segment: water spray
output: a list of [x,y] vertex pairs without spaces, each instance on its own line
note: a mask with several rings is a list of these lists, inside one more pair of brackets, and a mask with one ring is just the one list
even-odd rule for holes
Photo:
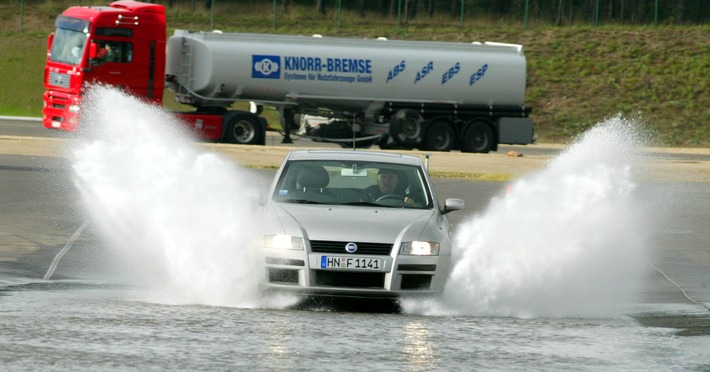
[[583,135],[565,151],[550,161],[544,169],[524,176],[502,188],[500,196],[493,198],[486,210],[458,225],[452,250],[452,268],[442,300],[438,302],[404,304],[405,311],[433,314],[462,314],[529,317],[552,316],[602,316],[616,313],[637,294],[647,268],[645,263],[649,254],[651,221],[639,194],[636,179],[645,161],[640,151],[645,142],[645,135],[634,121],[617,117],[598,124]]
[[[607,311],[604,307],[619,300],[628,300],[645,272],[650,240],[648,235],[653,229],[638,197],[636,177],[644,162],[638,151],[644,142],[634,122],[617,117],[597,125],[539,172],[521,178],[506,187],[500,196],[492,200],[488,208],[459,226],[452,255],[452,270],[442,301],[433,304],[428,302],[403,303],[404,311],[439,314],[444,313],[504,316],[582,316]],[[82,109],[82,128],[89,128],[91,135],[73,148],[72,161],[77,185],[90,220],[100,237],[147,277],[142,281],[158,286],[164,300],[171,302],[250,306],[258,299],[257,282],[261,272],[254,251],[258,238],[260,185],[252,184],[243,169],[195,145],[169,114],[108,87],[92,88]],[[50,279],[59,261],[89,223],[84,223],[56,256],[44,279]]]
[[70,157],[74,179],[86,213],[99,241],[115,253],[116,265],[124,265],[125,280],[144,288],[149,300],[173,303],[195,303],[252,307],[257,302],[259,270],[256,247],[259,240],[261,186],[250,172],[199,145],[174,117],[157,106],[150,105],[110,87],[94,86],[88,91],[83,105],[80,126],[85,132],[71,148]]

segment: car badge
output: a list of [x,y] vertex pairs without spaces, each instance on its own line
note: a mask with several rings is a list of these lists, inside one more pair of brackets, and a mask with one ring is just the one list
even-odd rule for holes
[[346,252],[351,253],[355,253],[357,250],[357,246],[354,242],[350,242],[346,244],[345,248]]

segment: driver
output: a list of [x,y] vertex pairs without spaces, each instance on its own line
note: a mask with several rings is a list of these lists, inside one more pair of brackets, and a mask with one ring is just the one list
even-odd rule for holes
[[372,201],[376,201],[383,196],[390,195],[401,196],[402,200],[405,205],[414,207],[416,204],[414,200],[410,197],[405,195],[404,190],[406,187],[406,181],[400,179],[400,174],[392,169],[386,168],[378,170],[377,185],[370,186],[366,189]]

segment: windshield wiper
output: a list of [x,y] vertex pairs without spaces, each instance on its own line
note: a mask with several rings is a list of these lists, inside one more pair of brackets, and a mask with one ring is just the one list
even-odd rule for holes
[[332,204],[330,203],[326,203],[309,200],[303,199],[287,199],[282,201],[282,202],[287,203],[308,204]]
[[385,205],[372,202],[350,202],[346,203],[340,203],[343,205],[364,206],[382,207],[387,208],[400,208],[399,206]]

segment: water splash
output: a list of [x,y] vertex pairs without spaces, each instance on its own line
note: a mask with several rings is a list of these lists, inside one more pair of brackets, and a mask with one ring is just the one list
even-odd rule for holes
[[176,119],[158,107],[147,104],[109,87],[95,86],[88,93],[82,109],[81,126],[84,135],[72,146],[71,155],[75,180],[93,227],[98,229],[105,241],[125,259],[135,282],[153,289],[153,301],[243,306],[255,306],[258,300],[257,282],[258,266],[256,262],[253,242],[257,241],[259,188],[248,171],[195,144],[182,126],[176,124]]
[[[493,200],[485,212],[462,224],[456,233],[453,254],[454,267],[441,302],[408,301],[403,304],[406,311],[439,314],[445,313],[508,316],[577,316],[607,314],[614,304],[631,301],[646,265],[650,224],[638,199],[636,178],[643,165],[643,137],[633,122],[617,117],[596,126],[541,171],[512,183],[511,192]],[[173,117],[159,108],[136,100],[114,89],[100,86],[90,89],[83,107],[81,128],[87,133],[72,147],[71,155],[76,182],[92,225],[129,265],[136,281],[153,289],[152,301],[242,306],[260,306],[256,280],[263,273],[255,257],[258,239],[260,187],[249,172],[195,144]],[[281,307],[291,304],[291,298],[267,305]]]
[[462,224],[455,235],[452,271],[441,303],[405,302],[406,311],[419,312],[531,317],[536,316],[604,316],[620,311],[618,305],[633,303],[647,266],[650,222],[639,199],[636,179],[643,168],[643,157],[639,151],[644,143],[644,135],[633,121],[615,117],[597,125],[586,133],[567,150],[552,160],[543,170],[518,180],[511,185],[507,194],[494,199],[483,213]]

